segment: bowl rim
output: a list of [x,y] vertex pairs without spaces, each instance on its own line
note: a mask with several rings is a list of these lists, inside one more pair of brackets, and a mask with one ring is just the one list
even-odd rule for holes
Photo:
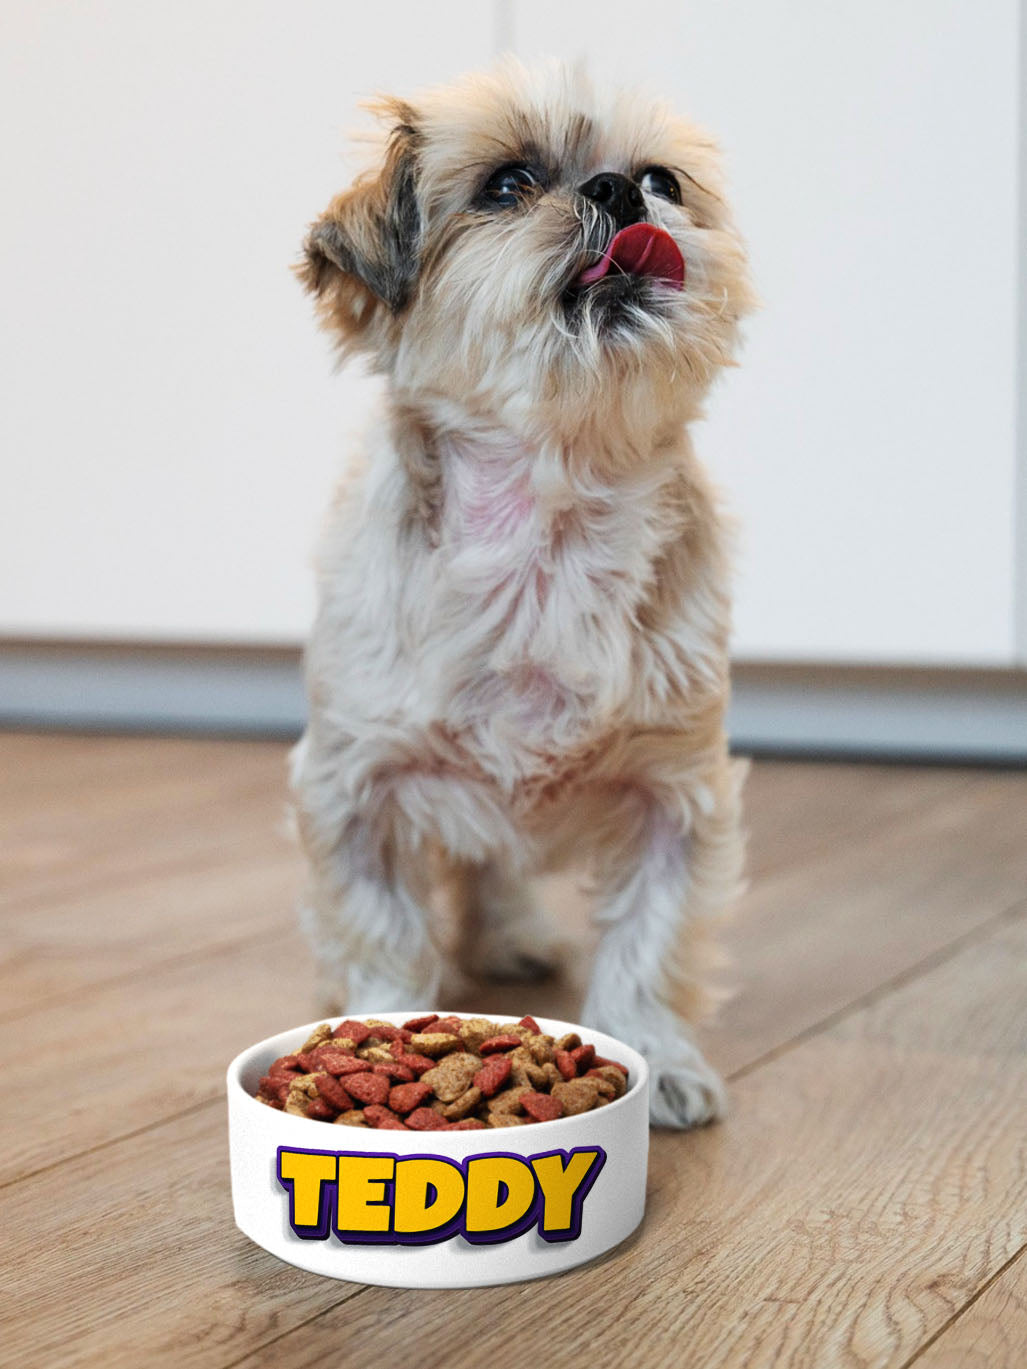
[[[226,1075],[226,1086],[230,1102],[233,1093],[266,1118],[289,1119],[285,1124],[317,1129],[304,1134],[325,1138],[325,1121],[281,1112],[258,1102],[242,1083],[242,1073],[262,1051],[280,1042],[282,1038],[309,1034],[321,1023],[328,1022],[335,1026],[348,1019],[376,1019],[398,1026],[407,1019],[427,1015],[436,1009],[334,1014],[275,1034],[255,1043],[238,1053],[229,1064]],[[629,1076],[633,1081],[625,1093],[602,1108],[544,1121],[527,1122],[515,1128],[484,1128],[486,1134],[503,1134],[513,1143],[512,1131],[518,1137],[527,1131],[533,1135],[538,1128],[544,1128],[544,1135],[556,1138],[558,1128],[574,1128],[585,1120],[635,1103],[640,1095],[648,1090],[649,1068],[644,1056],[626,1043],[597,1029],[557,1019],[531,1014],[539,1023],[562,1028],[561,1035],[573,1030],[587,1039],[588,1032],[600,1035],[613,1042],[628,1055]],[[467,1129],[461,1132],[407,1131],[406,1136],[431,1138],[430,1145],[438,1144],[442,1137],[474,1138],[481,1135],[481,1129]],[[389,1138],[390,1146],[399,1140],[399,1133],[391,1129],[351,1127],[347,1130],[362,1136],[371,1135]],[[467,1019],[485,1016],[499,1022],[509,1018],[509,1014],[493,1014],[482,1011],[452,1010],[439,1016],[455,1016]],[[271,1056],[271,1060],[276,1058],[286,1050]]]

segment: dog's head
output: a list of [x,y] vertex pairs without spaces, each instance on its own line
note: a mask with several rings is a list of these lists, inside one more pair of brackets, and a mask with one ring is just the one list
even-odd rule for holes
[[750,303],[743,250],[723,199],[715,149],[707,137],[654,101],[621,91],[601,99],[581,73],[553,61],[528,68],[509,58],[492,71],[406,101],[381,100],[375,106],[388,131],[375,166],[335,199],[309,232],[300,273],[344,351],[367,352],[403,393],[453,399],[479,413],[513,422],[544,413],[561,421],[604,410],[613,394],[642,416],[648,404],[665,413],[678,395],[685,409],[702,394],[716,368],[730,359],[738,321]]

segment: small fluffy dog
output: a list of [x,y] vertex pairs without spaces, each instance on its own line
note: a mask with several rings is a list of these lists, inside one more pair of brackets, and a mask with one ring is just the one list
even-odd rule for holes
[[592,862],[601,938],[581,1021],[632,1043],[652,1064],[652,1120],[681,1127],[711,1120],[723,1106],[723,1087],[689,1033],[701,983],[693,931],[733,895],[740,874],[739,769],[729,761],[724,732],[729,609],[723,526],[687,433],[713,377],[732,356],[739,320],[750,303],[744,255],[722,195],[714,147],[702,133],[647,97],[594,92],[581,73],[554,62],[528,67],[512,61],[416,98],[375,102],[385,124],[378,161],[312,225],[299,273],[344,354],[363,353],[387,380],[387,404],[329,517],[319,559],[320,608],[307,655],[310,724],[293,757],[292,782],[311,882],[304,918],[332,1004],[352,1012],[437,1007],[446,964],[426,913],[438,864],[460,888],[471,967],[501,977],[539,974],[552,960],[554,939],[529,890],[529,876],[568,863]]

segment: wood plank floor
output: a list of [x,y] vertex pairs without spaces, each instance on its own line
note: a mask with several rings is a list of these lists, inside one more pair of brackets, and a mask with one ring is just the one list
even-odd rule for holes
[[[5,1083],[0,1129],[1,1366],[183,1366],[187,1369],[367,1363],[519,1367],[542,1331],[547,1365],[906,1367],[945,1369],[1027,1365],[1027,774],[953,769],[763,762],[748,782],[751,887],[727,930],[735,995],[703,1035],[710,1054],[733,1080],[730,1119],[698,1134],[653,1133],[647,1215],[640,1232],[601,1262],[542,1283],[462,1292],[406,1292],[326,1281],[280,1264],[235,1232],[230,1214],[222,1076],[227,1060],[249,1042],[315,1015],[309,959],[293,927],[300,866],[284,818],[284,747],[273,743],[0,735],[0,1047]],[[562,982],[525,988],[482,986],[451,1006],[575,1015],[586,966],[578,955]],[[567,880],[547,891],[569,931],[587,938],[585,902]]]

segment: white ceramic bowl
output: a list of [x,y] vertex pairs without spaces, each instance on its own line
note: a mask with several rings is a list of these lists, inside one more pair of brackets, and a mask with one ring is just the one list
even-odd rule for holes
[[[629,1088],[623,1097],[583,1114],[500,1129],[425,1132],[347,1128],[278,1111],[255,1101],[256,1084],[273,1060],[298,1048],[317,1024],[307,1024],[258,1043],[232,1060],[227,1077],[233,1205],[237,1227],[260,1246],[291,1264],[329,1277],[400,1287],[467,1287],[525,1280],[561,1272],[599,1256],[627,1238],[643,1217],[648,1155],[648,1068],[642,1056],[613,1037],[570,1023],[538,1017],[541,1030],[557,1037],[574,1030],[602,1056],[619,1060],[629,1068]],[[427,1011],[417,1009],[401,1013],[361,1014],[398,1025]],[[509,1020],[509,1014],[447,1014]]]

